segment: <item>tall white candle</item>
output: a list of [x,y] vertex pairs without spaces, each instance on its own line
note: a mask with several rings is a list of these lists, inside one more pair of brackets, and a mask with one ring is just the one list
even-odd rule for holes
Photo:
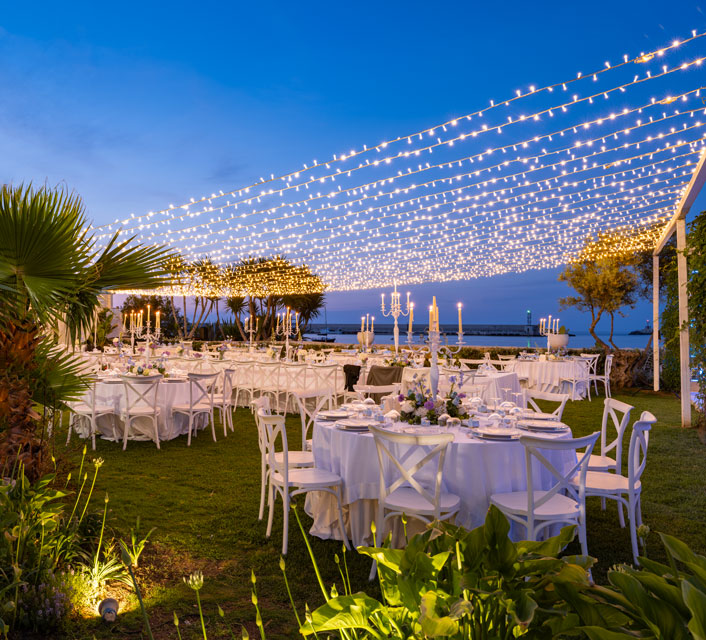
[[371,327],[371,331],[374,332],[374,316],[372,316],[371,319],[372,320]]
[[383,292],[381,295],[381,308],[384,313],[384,308],[385,304],[384,301],[385,295]]
[[365,329],[367,331],[369,331],[370,324],[369,317],[370,317],[369,314],[366,314]]
[[411,334],[413,327],[414,307],[414,303],[409,304],[409,325],[408,330]]
[[365,318],[363,317],[361,317],[361,332],[365,331],[364,330],[364,326]]
[[462,333],[462,303],[459,302],[457,306],[458,306],[458,324],[459,328],[458,329],[459,333]]

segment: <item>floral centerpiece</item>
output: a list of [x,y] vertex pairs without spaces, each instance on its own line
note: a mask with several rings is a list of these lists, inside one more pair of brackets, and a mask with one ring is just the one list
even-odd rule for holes
[[401,394],[397,397],[400,403],[401,420],[410,424],[420,424],[423,418],[428,419],[431,424],[437,424],[439,416],[446,414],[450,417],[454,417],[462,419],[468,417],[461,403],[466,394],[456,390],[457,382],[461,387],[463,383],[463,374],[460,380],[453,376],[449,378],[451,386],[445,396],[439,396],[434,400],[431,389],[427,387],[423,378],[419,378],[414,373],[412,386],[406,395]]
[[275,355],[275,350],[272,346],[268,347],[266,351],[266,355],[271,359],[274,359]]
[[145,363],[136,363],[132,361],[128,361],[128,373],[146,376],[154,375],[158,373],[166,377],[168,377],[165,366],[163,361],[152,362],[149,365]]
[[219,359],[222,360],[224,359],[224,354],[227,349],[228,351],[228,346],[225,344],[221,344],[217,346],[217,350],[219,353]]
[[406,355],[397,355],[390,358],[385,359],[383,362],[385,366],[391,366],[404,367],[408,366],[409,362]]

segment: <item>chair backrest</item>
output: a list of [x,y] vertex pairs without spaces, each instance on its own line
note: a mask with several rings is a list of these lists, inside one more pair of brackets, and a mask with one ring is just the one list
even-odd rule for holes
[[133,376],[121,375],[120,378],[122,380],[125,393],[125,409],[127,413],[136,408],[150,408],[156,413],[158,387],[162,377],[160,374],[149,376]]
[[630,490],[634,490],[635,486],[640,480],[646,464],[646,459],[649,440],[649,433],[653,424],[655,424],[657,420],[653,414],[646,411],[641,414],[638,421],[634,422],[628,453],[628,482]]
[[251,410],[253,408],[256,427],[258,431],[258,444],[262,457],[266,456],[267,438],[266,430],[260,419],[260,415],[271,415],[269,397],[265,396],[254,399],[251,403]]
[[242,389],[252,389],[254,382],[255,361],[250,360],[238,360],[234,361],[235,366],[234,369],[236,373],[233,381],[235,386]]
[[310,365],[310,369],[313,374],[315,390],[320,391],[325,391],[334,393],[336,389],[336,376],[339,366],[335,364],[315,363]]
[[[622,444],[625,431],[629,421],[630,414],[634,407],[630,405],[611,398],[604,399],[604,409],[601,427],[601,455],[606,456],[610,451],[615,450],[616,466],[616,472],[620,474],[622,459]],[[608,442],[608,424],[609,418],[616,432],[616,437],[610,442]]]
[[516,356],[511,354],[511,355],[498,354],[498,359],[501,361],[511,361],[516,359]]
[[530,407],[536,411],[541,412],[541,410],[535,401],[536,400],[555,402],[559,403],[557,407],[551,413],[559,420],[561,420],[565,406],[570,397],[569,394],[565,394],[549,392],[545,392],[534,390],[527,390],[525,394],[527,403]]
[[281,363],[278,361],[270,361],[266,362],[262,362],[257,365],[255,370],[257,375],[256,376],[257,381],[256,385],[262,388],[266,387],[273,388],[279,388],[280,384],[280,377]]
[[204,401],[208,402],[212,410],[214,403],[214,393],[219,376],[219,374],[203,373],[187,373],[189,384],[190,406],[192,407]]
[[283,375],[283,386],[285,390],[290,391],[297,389],[304,389],[306,386],[307,371],[308,367],[306,363],[302,362],[286,362],[281,364],[281,372]]
[[[527,508],[531,521],[535,511],[558,493],[562,493],[578,502],[582,516],[585,510],[585,482],[591,454],[596,441],[601,433],[597,431],[592,434],[581,438],[565,439],[554,439],[526,436],[520,437],[520,442],[525,448],[527,480]],[[545,455],[547,450],[558,451],[575,451],[584,449],[584,455],[566,472],[556,468]],[[546,485],[542,486],[543,491],[541,497],[535,499],[533,463],[535,459],[550,472],[553,484],[551,488],[546,491]],[[572,480],[579,480],[575,485]],[[547,474],[542,474],[545,479]]]
[[[258,413],[259,425],[263,432],[266,456],[267,463],[271,471],[279,473],[284,479],[285,486],[288,486],[288,444],[285,423],[285,417],[282,415],[266,413],[263,409],[259,409]],[[277,451],[276,447],[278,439],[281,439],[281,451],[282,455],[279,462],[275,455]]]
[[614,356],[613,354],[610,354],[606,356],[604,366],[604,374],[606,378],[607,380],[608,378],[609,380],[612,367]]
[[[379,466],[380,501],[384,499],[392,492],[404,485],[408,485],[434,506],[434,516],[437,520],[440,516],[440,501],[443,477],[443,464],[448,446],[454,439],[454,435],[450,433],[420,435],[393,433],[372,425],[369,430],[373,433],[377,450]],[[418,480],[417,475],[428,474],[427,465],[433,465],[435,457],[437,463],[433,473],[433,487],[432,491]],[[386,480],[385,467],[388,459],[400,475],[388,485]]]
[[236,377],[237,373],[235,369],[228,368],[223,371],[223,397],[224,399],[232,397],[234,384],[233,384]]
[[580,357],[587,362],[588,366],[588,371],[589,375],[596,375],[597,371],[597,364],[600,356],[599,354],[581,353]]

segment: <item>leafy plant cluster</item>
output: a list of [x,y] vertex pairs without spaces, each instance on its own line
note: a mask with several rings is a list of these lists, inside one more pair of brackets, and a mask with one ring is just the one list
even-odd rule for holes
[[[49,631],[61,626],[66,616],[77,608],[94,607],[109,581],[127,582],[127,573],[117,554],[114,542],[106,538],[106,522],[109,500],[107,493],[104,498],[102,512],[94,513],[90,508],[97,477],[103,461],[99,458],[87,463],[85,447],[76,482],[79,487],[75,494],[68,488],[71,483],[71,473],[60,483],[56,470],[31,483],[20,466],[0,487],[0,529],[5,533],[0,540],[0,637],[12,630],[19,633],[23,630]],[[132,530],[131,545],[125,545],[130,564],[136,566],[151,531],[144,538]]]

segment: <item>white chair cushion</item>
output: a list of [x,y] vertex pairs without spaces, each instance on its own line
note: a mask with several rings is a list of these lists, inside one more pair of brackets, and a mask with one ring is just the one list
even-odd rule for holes
[[[608,456],[591,455],[589,459],[589,471],[593,471],[597,472],[602,471],[607,471],[615,468],[616,462],[614,459]],[[582,460],[586,453],[578,453],[578,460]]]
[[[290,451],[288,453],[288,463],[290,468],[297,467],[313,467],[314,461],[313,452],[309,451]],[[282,452],[277,452],[274,457],[277,464],[282,464],[284,457]]]
[[[625,476],[612,473],[589,471],[586,476],[586,488],[587,494],[614,493],[618,492],[623,493],[627,493],[629,489],[628,478]],[[640,489],[641,483],[638,481],[635,486],[636,490]],[[576,484],[578,482],[574,479],[572,483]]]
[[[424,515],[434,515],[434,508],[432,504],[411,487],[400,487],[392,492],[384,499],[383,503],[386,509],[408,513],[416,513]],[[440,513],[445,514],[456,511],[460,508],[460,498],[453,494],[442,492],[440,496]]]
[[195,412],[199,412],[201,411],[205,412],[210,411],[211,407],[207,401],[203,401],[193,405],[185,404],[176,404],[172,406],[172,411],[175,411],[187,413],[191,411]]
[[[76,413],[82,415],[86,415],[90,416],[93,411],[90,405],[84,403],[78,402],[70,408]],[[94,410],[96,414],[105,413],[114,413],[116,409],[112,406],[108,405],[96,405]]]
[[[334,473],[322,469],[314,468],[302,468],[298,469],[289,469],[289,484],[298,487],[311,487],[315,486],[330,487],[342,484],[342,478]],[[284,485],[284,479],[280,473],[274,472],[272,475],[272,482],[279,485]]]
[[129,410],[125,409],[121,412],[126,415],[155,415],[160,413],[160,408],[156,407],[154,410],[150,407],[134,407]]
[[[535,517],[539,519],[551,519],[563,517],[573,517],[578,515],[579,511],[579,506],[577,502],[571,498],[558,494],[554,494],[549,500],[540,506],[535,508]],[[490,501],[502,510],[512,513],[522,515],[527,515],[528,497],[528,493],[524,491],[522,492],[516,492],[496,494],[491,495]],[[535,491],[534,494],[535,503],[548,493],[546,491]]]

